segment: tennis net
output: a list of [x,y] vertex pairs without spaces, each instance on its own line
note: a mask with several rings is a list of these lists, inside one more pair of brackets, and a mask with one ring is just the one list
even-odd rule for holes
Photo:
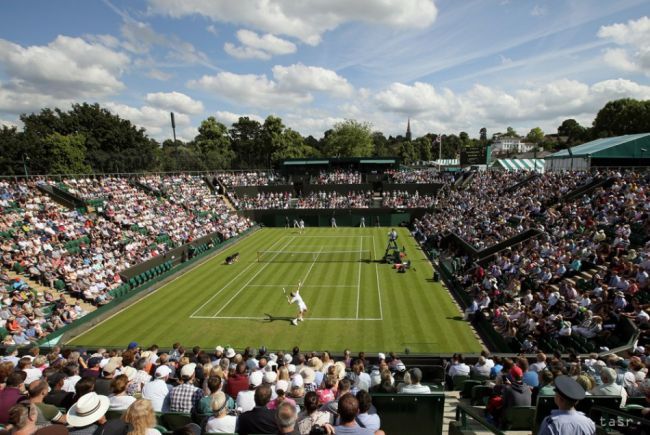
[[268,263],[307,262],[311,263],[314,262],[320,263],[333,262],[365,262],[372,261],[372,254],[370,250],[343,250],[339,251],[257,251],[257,258],[258,262]]

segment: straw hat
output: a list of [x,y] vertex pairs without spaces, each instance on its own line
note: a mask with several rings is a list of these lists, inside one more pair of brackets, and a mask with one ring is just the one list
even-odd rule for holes
[[104,416],[110,405],[110,401],[108,397],[94,393],[96,392],[91,392],[82,396],[70,409],[67,414],[67,422],[70,426],[77,427],[82,427],[87,426],[95,422]]

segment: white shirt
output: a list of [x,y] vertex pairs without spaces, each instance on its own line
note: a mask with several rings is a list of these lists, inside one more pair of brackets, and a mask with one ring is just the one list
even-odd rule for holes
[[470,373],[470,368],[467,364],[463,363],[461,364],[455,364],[450,367],[449,372],[449,376],[453,378],[453,376],[460,375],[468,376]]
[[303,300],[298,291],[297,290],[294,294],[293,298],[291,299],[290,303],[296,303],[301,311],[303,311],[307,309],[306,305]]
[[145,384],[142,390],[142,397],[151,401],[154,412],[162,412],[167,411],[168,404],[165,404],[167,397],[172,387],[166,383],[163,379],[157,379]]
[[241,413],[246,412],[252,410],[255,406],[254,396],[255,390],[245,390],[239,392],[236,399],[236,404],[237,408],[241,408]]
[[208,421],[206,425],[206,433],[235,433],[237,418],[236,416],[227,415],[220,418],[211,417]]
[[75,375],[65,379],[64,382],[62,389],[63,391],[75,393],[76,392],[75,388],[76,384],[81,378],[79,375]]

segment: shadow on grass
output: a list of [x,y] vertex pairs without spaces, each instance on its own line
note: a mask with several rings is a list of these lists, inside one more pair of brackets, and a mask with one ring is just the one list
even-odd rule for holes
[[295,319],[295,317],[283,316],[272,316],[274,315],[268,313],[264,313],[267,318],[268,319],[263,320],[263,322],[267,322],[282,321],[286,321],[290,323]]
[[461,316],[455,316],[451,317],[446,317],[446,319],[458,321],[462,321],[465,322],[465,319]]

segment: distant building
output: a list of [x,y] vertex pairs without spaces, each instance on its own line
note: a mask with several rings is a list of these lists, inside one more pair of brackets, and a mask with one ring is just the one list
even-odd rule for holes
[[405,137],[407,141],[411,141],[412,137],[410,125],[410,118],[408,118],[407,124],[407,128],[406,132]]
[[530,143],[522,142],[522,138],[520,137],[498,136],[500,137],[496,137],[492,145],[492,154],[513,154],[524,153],[529,151],[533,149],[534,145]]

